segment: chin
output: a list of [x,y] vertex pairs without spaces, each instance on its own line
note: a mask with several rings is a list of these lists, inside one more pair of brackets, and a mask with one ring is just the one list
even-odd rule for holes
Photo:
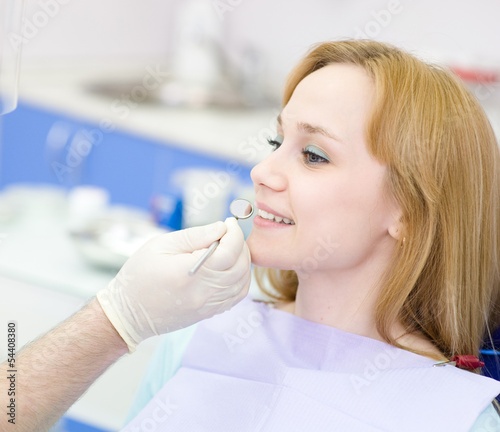
[[284,257],[281,250],[277,251],[270,247],[269,241],[262,241],[258,240],[250,234],[246,242],[250,251],[252,264],[257,266],[277,269],[282,270],[287,270],[291,268],[289,260]]

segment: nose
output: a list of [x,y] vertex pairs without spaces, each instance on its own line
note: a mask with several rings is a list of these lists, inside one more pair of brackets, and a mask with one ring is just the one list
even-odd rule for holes
[[251,178],[256,189],[263,186],[278,192],[286,189],[287,185],[287,179],[285,167],[285,162],[281,156],[280,148],[272,153],[254,167],[251,171]]

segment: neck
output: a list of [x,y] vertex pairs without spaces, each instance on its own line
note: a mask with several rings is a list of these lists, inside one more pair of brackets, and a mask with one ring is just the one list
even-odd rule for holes
[[[375,313],[380,289],[379,282],[383,274],[379,269],[385,269],[388,261],[381,265],[380,256],[370,261],[363,266],[340,272],[328,271],[305,274],[297,273],[299,283],[295,301],[286,308],[290,312],[304,319],[333,327],[343,331],[387,342],[379,333],[376,326]],[[406,334],[403,326],[399,323],[395,323],[390,330],[392,336],[402,345],[419,352],[431,358],[441,360],[446,359],[433,344],[423,336],[412,334]]]
[[383,340],[376,327],[375,312],[380,290],[380,281],[389,263],[394,250],[394,240],[388,236],[385,241],[381,242],[366,256],[353,265],[337,268],[331,266],[308,273],[297,271],[299,284],[296,297],[294,314],[304,319],[334,327],[344,331],[376,339]]
[[381,275],[372,275],[375,277],[367,277],[366,273],[353,271],[341,274],[323,273],[316,273],[306,277],[299,275],[299,284],[296,297],[294,314],[307,320],[331,326],[344,331],[376,339],[383,340],[376,329],[375,320],[375,312],[377,299],[379,291],[374,282],[379,280]]

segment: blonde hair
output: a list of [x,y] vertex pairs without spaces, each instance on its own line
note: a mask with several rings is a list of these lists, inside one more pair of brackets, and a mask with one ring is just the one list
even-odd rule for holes
[[[299,82],[314,71],[333,63],[346,63],[361,66],[373,79],[377,99],[366,129],[367,149],[378,160],[387,165],[387,186],[400,205],[402,212],[402,234],[400,247],[396,247],[391,261],[384,275],[376,312],[376,323],[379,333],[388,343],[414,351],[397,343],[390,335],[391,325],[400,321],[408,332],[423,334],[447,357],[465,354],[478,354],[482,340],[489,332],[489,327],[498,325],[499,297],[499,257],[500,231],[497,216],[500,210],[499,152],[494,134],[485,113],[477,101],[454,75],[439,67],[427,64],[391,45],[370,41],[351,40],[323,43],[313,48],[288,76],[282,105],[287,104]],[[280,301],[294,301],[299,280],[293,271],[256,268],[256,275],[262,290]],[[263,276],[267,277],[275,293],[263,287]]]

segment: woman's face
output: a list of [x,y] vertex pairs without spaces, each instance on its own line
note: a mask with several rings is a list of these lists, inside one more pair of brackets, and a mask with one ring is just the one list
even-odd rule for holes
[[[374,90],[371,78],[360,67],[344,64],[333,64],[322,68],[303,79],[296,88],[290,100],[281,113],[275,142],[276,150],[254,168],[251,174],[255,186],[257,213],[248,242],[254,264],[261,266],[295,270],[299,276],[318,271],[340,271],[360,269],[384,250],[392,249],[395,243],[388,230],[398,216],[397,207],[386,191],[385,182],[386,168],[368,153],[364,132],[374,99]],[[269,214],[286,218],[280,222],[268,220]]]

